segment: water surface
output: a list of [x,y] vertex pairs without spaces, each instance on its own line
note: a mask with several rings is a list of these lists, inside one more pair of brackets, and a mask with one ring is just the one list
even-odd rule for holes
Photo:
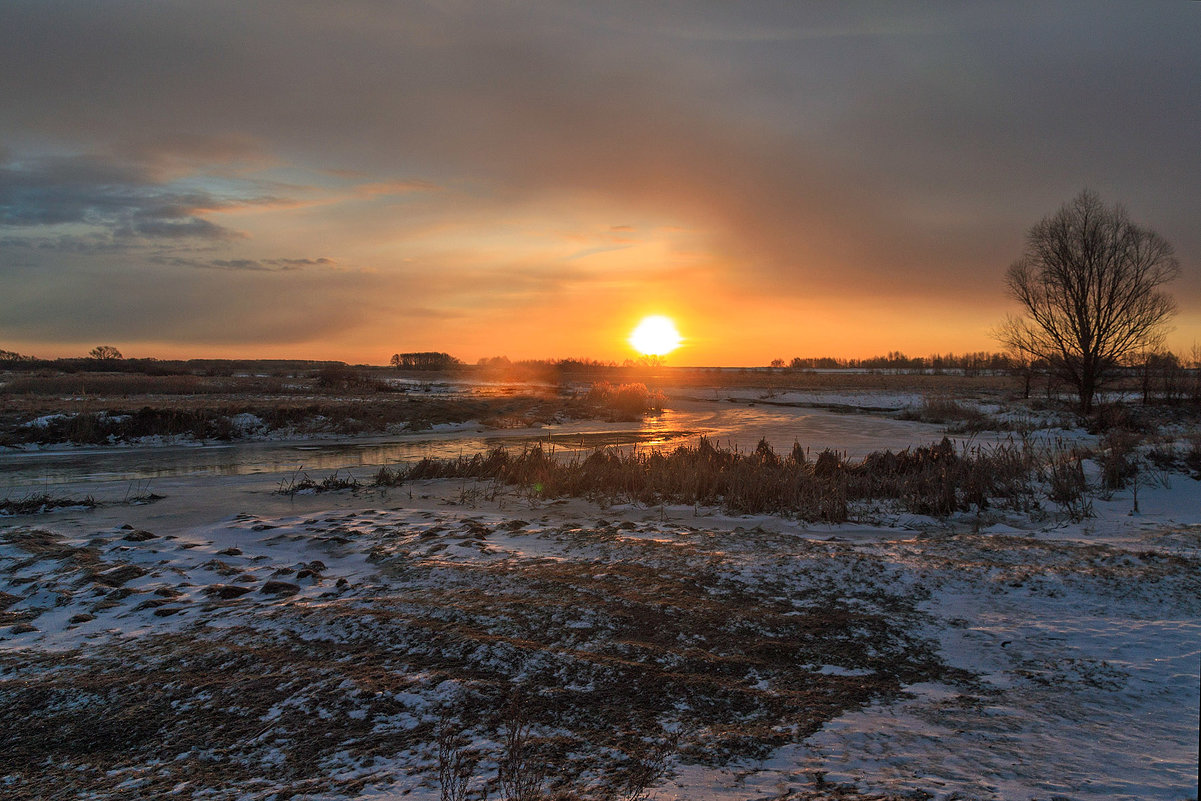
[[0,495],[11,497],[22,492],[53,485],[208,476],[323,474],[343,469],[362,479],[381,466],[392,466],[425,458],[453,458],[503,446],[516,449],[540,443],[561,453],[608,446],[670,449],[680,444],[694,444],[703,435],[720,445],[750,451],[762,438],[784,454],[797,442],[814,453],[830,447],[856,459],[876,450],[897,450],[938,440],[943,435],[937,426],[865,414],[845,414],[822,409],[688,400],[658,415],[633,424],[580,421],[534,429],[419,432],[399,436],[296,441],[240,442],[142,447],[70,448],[0,453]]

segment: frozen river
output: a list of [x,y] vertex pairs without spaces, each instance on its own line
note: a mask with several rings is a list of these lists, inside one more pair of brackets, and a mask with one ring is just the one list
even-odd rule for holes
[[452,458],[501,446],[519,448],[537,443],[550,443],[559,451],[588,450],[604,446],[673,447],[706,436],[718,444],[749,451],[763,438],[784,454],[797,442],[816,453],[830,447],[856,459],[876,450],[896,450],[935,442],[943,436],[939,426],[893,419],[879,414],[843,413],[820,408],[691,400],[637,423],[573,422],[534,429],[492,430],[469,426],[451,431],[425,432],[383,437],[174,445],[155,447],[66,448],[27,452],[0,452],[0,497],[12,497],[58,485],[119,482],[143,482],[199,476],[285,476],[302,471],[349,471],[364,480],[373,470],[427,457]]

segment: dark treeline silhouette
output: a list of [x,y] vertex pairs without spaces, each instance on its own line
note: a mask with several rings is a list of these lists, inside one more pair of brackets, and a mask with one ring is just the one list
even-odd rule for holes
[[[0,372],[63,374],[132,374],[148,376],[254,377],[293,376],[316,378],[319,385],[347,388],[386,386],[371,376],[386,368],[331,360],[269,359],[209,359],[163,360],[152,358],[81,357],[44,359],[0,348]],[[1021,383],[1023,397],[1046,393],[1048,399],[1058,396],[1065,383],[1051,362],[1021,353],[966,352],[910,357],[897,350],[868,358],[814,357],[772,360],[770,367],[743,367],[741,372],[773,372],[780,376],[826,370],[878,371],[900,374],[939,374],[973,376],[1012,376]],[[500,380],[558,383],[583,379],[619,381],[645,380],[646,368],[664,368],[655,359],[626,360],[622,363],[582,358],[511,360],[504,356],[481,358],[472,366],[444,352],[396,353],[390,362],[394,368],[428,371],[462,371]],[[1195,345],[1187,355],[1179,355],[1164,349],[1147,349],[1106,367],[1107,373],[1127,392],[1139,392],[1143,403],[1201,404],[1201,345]],[[671,371],[728,373],[731,368],[667,368]]]
[[773,360],[772,367],[797,370],[846,369],[866,369],[935,372],[946,370],[961,371],[969,375],[985,373],[1007,373],[1015,367],[1014,359],[1004,353],[976,352],[960,354],[935,354],[923,357],[910,357],[898,351],[892,351],[885,355],[860,359],[829,357],[794,357],[786,366],[783,359]]
[[343,362],[327,360],[271,359],[209,359],[163,360],[152,358],[77,357],[73,358],[44,359],[0,349],[0,371],[46,371],[62,373],[122,373],[155,376],[181,375],[228,376],[246,373],[255,374],[299,374],[330,365],[343,365]]
[[[529,359],[513,361],[504,356],[495,356],[478,359],[477,366],[490,369],[503,369],[513,367],[535,369],[553,369],[563,371],[578,371],[603,370],[615,368],[619,366],[617,362],[573,357],[558,359]],[[636,361],[627,359],[622,366],[628,367],[646,363],[650,360]]]
[[393,354],[390,360],[390,364],[397,369],[426,370],[443,370],[455,367],[463,364],[460,360],[444,352],[409,352]]

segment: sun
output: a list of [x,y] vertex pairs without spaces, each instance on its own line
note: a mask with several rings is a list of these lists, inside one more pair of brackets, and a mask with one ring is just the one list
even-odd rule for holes
[[630,335],[628,341],[635,350],[647,356],[663,356],[676,349],[682,343],[682,338],[674,323],[670,318],[660,315],[652,315],[644,318],[633,331]]

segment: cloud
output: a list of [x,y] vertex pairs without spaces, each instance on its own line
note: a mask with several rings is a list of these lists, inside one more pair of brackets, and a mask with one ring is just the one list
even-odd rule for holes
[[307,266],[311,266],[332,267],[336,265],[336,260],[326,257],[313,258],[280,258],[263,260],[267,264],[289,268],[299,268]]
[[215,224],[210,221],[195,217],[189,217],[184,219],[143,219],[135,221],[132,225],[118,228],[116,232],[119,236],[135,236],[156,239],[171,239],[194,238],[220,240],[240,238],[244,235]]
[[62,225],[83,225],[106,231],[114,237],[176,240],[183,238],[218,240],[237,238],[240,234],[203,218],[202,214],[236,205],[206,192],[182,190],[156,181],[151,171],[142,165],[119,162],[93,155],[66,157],[49,157],[0,167],[0,226],[31,228]]
[[200,170],[212,171],[215,167],[238,168],[263,168],[275,162],[266,144],[256,138],[235,132],[224,132],[213,134],[202,134],[182,131],[160,130],[151,135],[137,135],[116,143],[112,149],[115,156],[148,166],[162,180],[181,174],[187,174]]
[[565,257],[565,261],[572,261],[585,258],[594,255],[628,249],[632,245],[613,244],[615,245],[600,245],[579,250]]
[[64,234],[50,237],[40,236],[10,236],[0,237],[0,249],[15,249],[45,253],[99,254],[127,251],[131,248],[126,242],[116,240],[108,233],[93,232],[95,233],[74,235]]
[[397,180],[391,181],[360,184],[354,187],[355,194],[361,197],[373,197],[383,195],[397,195],[436,190],[437,186],[430,181],[410,180]]
[[212,259],[206,260],[175,256],[154,256],[149,259],[151,263],[169,266],[211,270],[274,272],[285,272],[298,271],[308,267],[319,267],[330,268],[335,265],[335,261],[326,257],[314,258],[281,258],[259,259],[242,258],[226,259]]

